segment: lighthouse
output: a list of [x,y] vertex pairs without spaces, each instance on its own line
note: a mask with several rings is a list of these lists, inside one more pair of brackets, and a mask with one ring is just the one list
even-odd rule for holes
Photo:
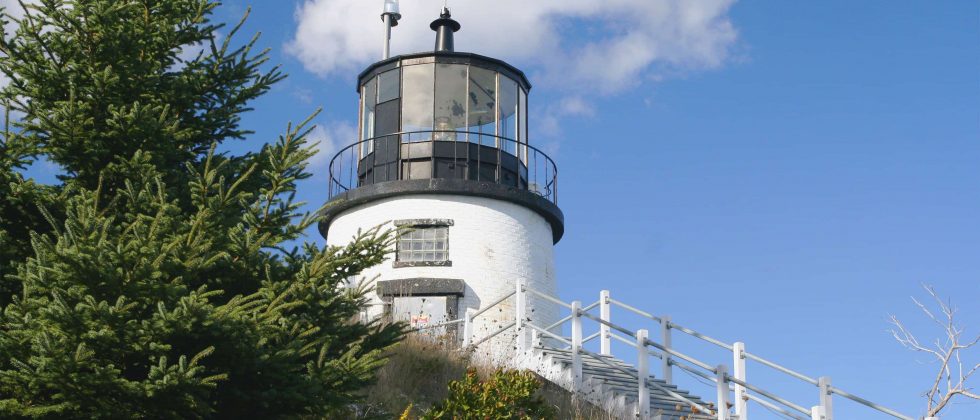
[[[401,230],[389,260],[364,272],[362,278],[372,281],[367,318],[387,317],[422,328],[460,319],[491,305],[497,305],[469,322],[474,337],[489,336],[514,321],[514,299],[506,299],[519,283],[552,296],[556,294],[553,248],[564,233],[564,217],[558,206],[558,167],[528,136],[530,82],[521,70],[499,59],[455,50],[454,34],[462,28],[446,8],[431,25],[436,43],[431,51],[389,57],[388,38],[399,17],[396,1],[388,0],[382,19],[386,27],[383,59],[365,68],[356,79],[359,99],[359,137],[335,154],[329,166],[328,202],[318,228],[329,245],[346,245],[359,232],[379,226]],[[551,302],[529,298],[527,312],[536,325],[549,325],[558,318],[558,308]],[[515,334],[506,332],[480,343],[478,350],[505,358],[514,348]],[[434,333],[456,337],[462,322],[432,329]]]

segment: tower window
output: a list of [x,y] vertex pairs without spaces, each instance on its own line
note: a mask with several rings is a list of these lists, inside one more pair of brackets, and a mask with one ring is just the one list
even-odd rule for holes
[[377,103],[381,104],[393,99],[397,99],[400,94],[400,73],[396,70],[392,70],[380,74],[378,78],[378,99]]
[[415,220],[400,220],[395,222],[395,226],[406,227],[410,228],[398,238],[394,267],[427,266],[451,266],[448,253],[449,227],[452,223],[452,220],[429,219],[417,219]]
[[439,262],[448,260],[448,227],[418,227],[402,235],[398,241],[398,253],[397,260],[408,262]]

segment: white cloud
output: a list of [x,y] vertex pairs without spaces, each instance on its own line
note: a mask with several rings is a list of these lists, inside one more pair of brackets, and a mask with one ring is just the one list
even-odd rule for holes
[[593,106],[580,97],[575,96],[571,97],[566,97],[559,101],[558,106],[559,110],[563,115],[576,116],[591,117],[595,115],[595,110]]
[[[200,55],[205,57],[210,55],[211,40],[204,40],[196,43],[181,45],[176,57],[176,61],[168,68],[168,71],[177,72],[185,68],[188,63],[196,59]],[[214,42],[219,48],[224,39],[222,33],[216,31],[213,32]]]
[[312,105],[314,98],[314,94],[311,89],[303,88],[296,88],[292,90],[292,95],[303,104]]
[[[8,38],[17,30],[18,26],[17,20],[24,18],[26,12],[18,0],[0,0],[0,6],[3,10],[4,18],[7,22],[4,26],[4,35]],[[0,74],[0,88],[6,87],[10,83],[10,79],[4,74]],[[41,0],[22,0],[24,5],[29,5],[38,3]]]
[[541,133],[549,137],[556,137],[562,134],[561,125],[561,119],[568,117],[591,118],[597,114],[594,106],[580,96],[567,96],[555,102],[547,105],[541,110],[539,126]]
[[[18,19],[24,16],[24,11],[17,0],[0,0],[0,7],[3,7],[6,11],[6,13]],[[39,0],[28,0],[23,2],[26,4],[36,3]]]
[[[4,28],[7,34],[13,33],[17,29],[18,25],[14,20],[19,20],[23,18],[26,12],[18,0],[0,0],[0,5],[4,10],[6,20],[8,21]],[[26,5],[37,4],[41,0],[21,0]],[[71,7],[69,5],[65,7]]]
[[[456,38],[457,49],[501,58],[535,71],[535,82],[573,94],[617,93],[657,76],[662,69],[691,70],[714,68],[726,62],[738,35],[727,14],[734,0],[496,0],[492,2],[460,1],[451,2],[452,14],[464,27]],[[325,76],[356,71],[381,57],[382,28],[379,18],[382,1],[348,0],[305,0],[296,10],[297,32],[286,48],[312,72]],[[392,54],[431,50],[435,37],[427,25],[437,14],[442,2],[431,0],[402,0],[403,19],[393,31]],[[587,30],[589,42],[580,43],[582,36],[573,36]]]

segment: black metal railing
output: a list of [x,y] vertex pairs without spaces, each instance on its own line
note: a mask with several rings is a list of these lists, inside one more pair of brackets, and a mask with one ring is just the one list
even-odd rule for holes
[[331,198],[357,187],[388,181],[441,178],[458,179],[489,182],[532,192],[557,205],[557,167],[553,160],[538,149],[524,142],[500,136],[470,131],[440,130],[426,130],[393,133],[364,140],[348,145],[337,153],[330,162],[329,170],[330,176],[328,194]]

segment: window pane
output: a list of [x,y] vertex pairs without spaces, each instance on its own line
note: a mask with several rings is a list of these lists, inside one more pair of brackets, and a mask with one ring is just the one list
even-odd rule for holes
[[[466,126],[466,112],[467,72],[468,66],[453,64],[437,64],[436,69],[435,112],[435,130],[464,130]],[[453,133],[436,133],[436,140],[442,140],[453,141],[457,139],[457,135]]]
[[517,139],[525,145],[519,145],[520,148],[519,153],[522,162],[527,163],[527,155],[528,151],[526,146],[528,142],[527,126],[528,108],[528,100],[527,95],[522,88],[518,88],[519,98],[519,107],[520,105],[518,116],[518,135]]
[[[470,71],[470,79],[468,97],[468,131],[494,135],[496,122],[496,73],[479,67],[471,66]],[[486,145],[495,146],[495,141],[494,137],[480,136],[477,140],[470,137],[470,141],[476,141]]]
[[[372,79],[362,87],[361,99],[362,101],[362,126],[361,139],[366,140],[374,137],[375,115],[375,108],[376,88],[377,86],[376,79]],[[366,155],[373,152],[373,142],[369,142],[362,143],[362,156]]]
[[506,139],[517,140],[517,114],[518,100],[517,93],[518,89],[515,81],[501,75],[499,79],[500,84],[499,101],[500,127],[499,134],[503,143],[500,145],[502,149],[516,156],[516,144],[512,141],[507,141]]
[[[434,64],[423,64],[404,67],[403,72],[404,81],[402,107],[402,130],[406,132],[419,131],[431,131],[433,126],[434,80]],[[431,135],[427,133],[408,136],[407,141],[429,140]]]
[[397,69],[383,73],[378,76],[379,85],[378,86],[378,103],[382,103],[399,97],[400,91],[400,77],[399,70]]
[[448,261],[448,227],[418,227],[398,238],[396,258],[397,261],[418,262],[437,262]]

